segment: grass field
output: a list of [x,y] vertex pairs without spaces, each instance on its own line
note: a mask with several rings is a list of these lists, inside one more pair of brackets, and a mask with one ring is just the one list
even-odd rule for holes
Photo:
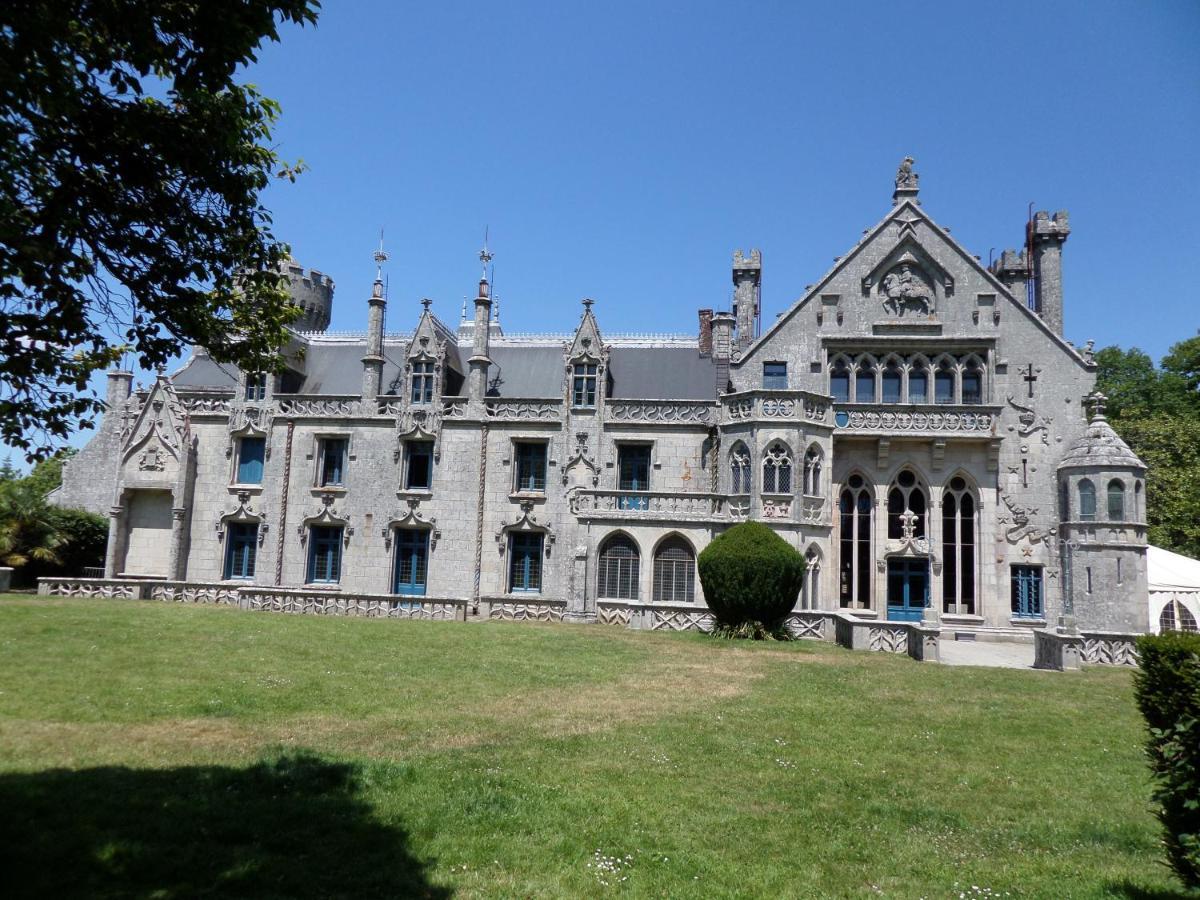
[[757,645],[593,626],[434,623],[299,617],[147,603],[8,597],[0,600],[0,893],[7,897],[612,896],[695,897],[1176,897],[1161,861],[1129,672],[1097,669],[1072,674],[943,667],[812,643]]

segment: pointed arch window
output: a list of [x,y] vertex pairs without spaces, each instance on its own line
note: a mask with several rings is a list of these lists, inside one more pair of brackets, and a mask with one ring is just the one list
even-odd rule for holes
[[832,368],[830,376],[830,392],[835,402],[850,402],[850,370],[844,360],[838,360]]
[[640,566],[640,556],[637,546],[632,539],[625,535],[619,534],[608,538],[602,546],[599,554],[598,597],[610,599],[637,600],[639,596]]
[[943,359],[937,366],[934,377],[935,387],[935,403],[940,404],[953,404],[955,400],[955,373],[953,365],[949,360]]
[[867,360],[859,363],[855,373],[855,402],[862,403],[874,403],[876,398],[875,371]]
[[792,493],[792,463],[790,451],[782,442],[776,441],[770,445],[763,462],[763,470],[762,487],[763,493]]
[[902,371],[898,363],[894,360],[890,360],[886,365],[882,374],[882,403],[897,404],[902,401]]
[[839,497],[839,603],[842,608],[870,608],[873,560],[871,546],[873,501],[870,489],[862,475],[855,474],[850,476]]
[[1109,521],[1120,522],[1125,521],[1125,492],[1124,483],[1118,479],[1114,479],[1109,482],[1107,489],[1107,508]]
[[976,587],[977,503],[963,476],[954,476],[943,494],[942,509],[943,594],[943,611],[947,613],[976,614]]
[[739,442],[730,450],[731,494],[747,494],[751,492],[751,459],[745,443]]
[[674,536],[664,541],[655,552],[653,578],[653,600],[659,602],[694,603],[695,558],[691,547],[682,537]]
[[922,538],[926,537],[926,522],[927,504],[925,492],[912,471],[905,469],[898,474],[896,482],[888,492],[888,539]]
[[1159,618],[1159,627],[1161,632],[1172,631],[1195,633],[1199,630],[1196,618],[1187,607],[1177,600],[1171,598],[1164,607]]
[[971,358],[966,364],[962,378],[962,404],[979,404],[983,402],[983,370],[978,360]]
[[816,446],[809,448],[805,455],[804,494],[815,497],[821,495],[822,455]]
[[1079,514],[1080,521],[1096,521],[1096,494],[1094,484],[1088,479],[1084,479],[1078,484]]
[[928,403],[928,372],[924,362],[917,362],[909,372],[908,381],[908,402],[914,404],[923,404]]
[[801,609],[820,609],[819,585],[820,581],[821,559],[820,554],[814,546],[806,555],[806,569],[804,575],[801,596]]

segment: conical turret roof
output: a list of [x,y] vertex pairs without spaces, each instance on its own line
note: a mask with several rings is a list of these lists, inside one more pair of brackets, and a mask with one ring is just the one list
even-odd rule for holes
[[1068,448],[1059,465],[1059,469],[1078,467],[1123,468],[1147,468],[1145,463],[1136,455],[1106,420],[1104,413],[1104,395],[1097,393],[1088,398],[1093,404],[1093,415],[1085,433]]

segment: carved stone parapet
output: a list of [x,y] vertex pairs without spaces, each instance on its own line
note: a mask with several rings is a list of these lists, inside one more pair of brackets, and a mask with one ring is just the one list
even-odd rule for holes
[[840,431],[854,431],[866,433],[928,435],[959,435],[973,437],[994,436],[999,419],[999,407],[963,406],[905,406],[874,404],[840,404],[835,408],[834,425]]
[[345,395],[335,396],[307,395],[276,395],[277,408],[279,415],[290,417],[311,417],[338,418],[355,416],[361,413],[360,399],[356,396]]
[[562,417],[562,404],[560,400],[532,399],[488,399],[485,403],[485,414],[490,419],[521,421],[559,421]]
[[570,506],[571,513],[584,518],[589,517],[613,519],[669,519],[683,521],[727,521],[729,517],[726,507],[726,495],[698,492],[595,490],[577,490],[571,495]]
[[631,400],[610,400],[607,404],[608,417],[610,421],[624,421],[646,423],[710,425],[714,420],[715,405],[707,401]]

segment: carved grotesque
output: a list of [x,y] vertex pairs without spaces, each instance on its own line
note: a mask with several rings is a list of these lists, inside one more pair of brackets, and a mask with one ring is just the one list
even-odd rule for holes
[[933,293],[924,275],[909,263],[905,262],[890,271],[882,280],[881,289],[884,296],[883,304],[886,311],[893,315],[902,317],[910,311],[926,316],[932,315],[934,308]]
[[917,189],[920,176],[913,169],[914,159],[910,156],[906,156],[901,163],[898,169],[895,181],[895,185],[897,189]]

